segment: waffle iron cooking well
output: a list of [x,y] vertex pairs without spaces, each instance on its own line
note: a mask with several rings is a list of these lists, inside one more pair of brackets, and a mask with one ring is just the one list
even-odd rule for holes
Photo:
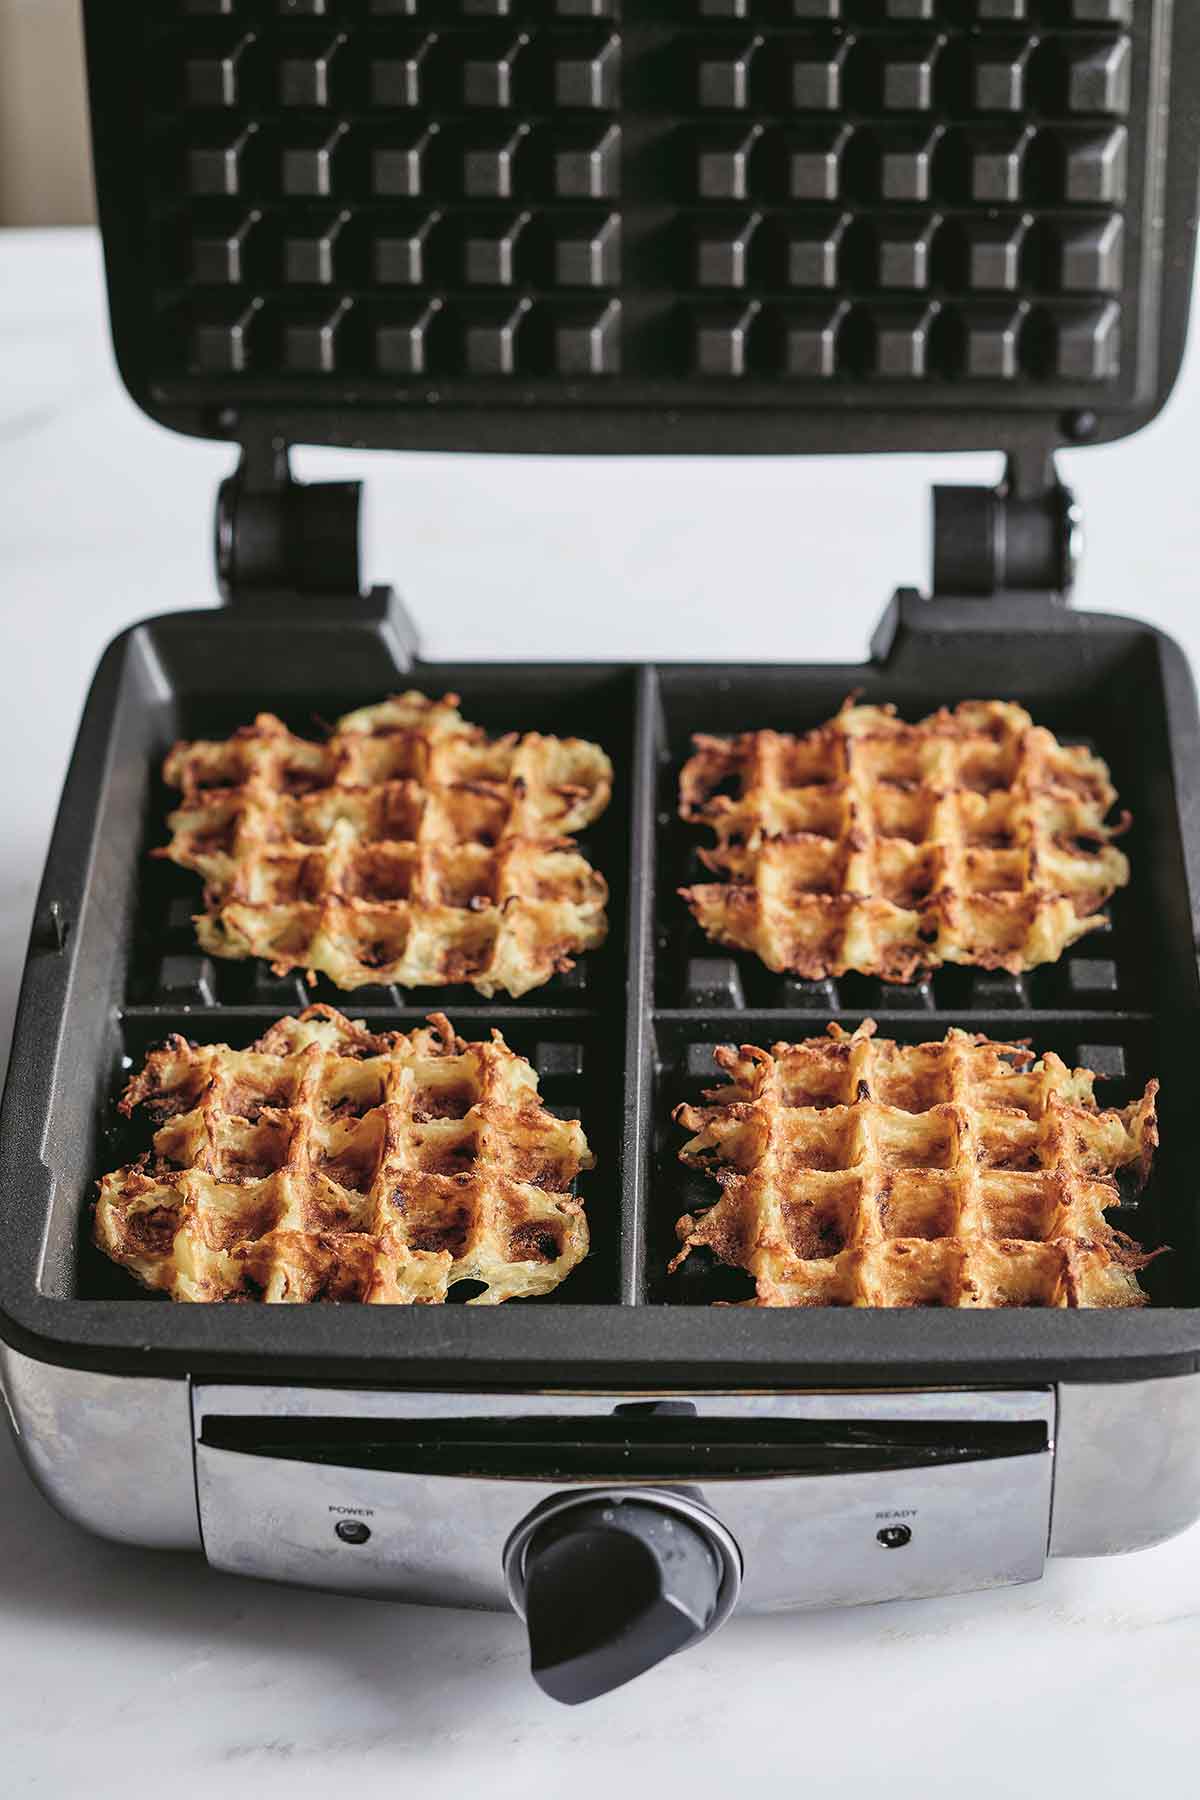
[[[1149,1544],[1200,1516],[1200,1256],[1194,1166],[1200,724],[1181,652],[1147,624],[1067,607],[1079,521],[1053,470],[1057,447],[1120,437],[1154,416],[1176,378],[1190,293],[1199,128],[1200,8],[1158,0],[203,0],[115,7],[88,0],[87,12],[98,183],[116,352],[130,393],[157,420],[240,447],[216,510],[223,611],[148,620],[109,647],[87,702],[38,904],[16,1030],[0,1147],[0,1369],[28,1465],[54,1502],[101,1534],[198,1549],[220,1568],[403,1598],[524,1610],[539,1681],[562,1699],[603,1691],[713,1629],[734,1607],[837,1604],[1036,1578],[1047,1554],[1089,1554]],[[305,999],[298,981],[196,955],[188,878],[146,854],[164,835],[163,750],[178,735],[219,736],[266,706],[300,729],[408,684],[462,693],[465,714],[494,729],[572,730],[603,742],[616,763],[616,799],[585,847],[611,881],[613,933],[605,949],[521,1001],[360,989],[349,1010],[380,1024],[414,1023],[435,999],[468,1037],[496,1024],[538,1067],[549,1102],[582,1115],[600,1163],[588,1189],[594,1254],[551,1299],[493,1309],[174,1306],[140,1297],[87,1241],[93,1177],[128,1154],[112,1107],[125,1067],[170,1030],[243,1044]],[[1163,1143],[1151,1189],[1118,1222],[1160,1257],[1144,1311],[768,1311],[709,1305],[746,1296],[743,1278],[699,1264],[667,1281],[673,1222],[689,1203],[668,1112],[703,1083],[713,1043],[803,1036],[869,1014],[905,1041],[966,1025],[1091,1064],[1117,1103],[1159,1073]],[[557,452],[1001,448],[1009,459],[1003,488],[938,491],[932,595],[898,594],[860,667],[427,665],[393,595],[358,582],[356,485],[292,483],[286,449],[292,442]],[[785,980],[698,939],[677,896],[693,847],[673,821],[676,776],[693,730],[814,726],[854,688],[913,717],[980,692],[1019,700],[1064,739],[1094,741],[1133,813],[1131,886],[1112,902],[1112,930],[1025,978],[948,969],[913,987]]]

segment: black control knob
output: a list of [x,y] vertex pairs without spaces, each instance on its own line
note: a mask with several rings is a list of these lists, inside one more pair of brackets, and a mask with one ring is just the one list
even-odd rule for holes
[[534,1678],[548,1695],[566,1704],[578,1704],[619,1687],[707,1633],[737,1582],[736,1551],[715,1520],[710,1530],[700,1509],[678,1510],[661,1500],[597,1495],[561,1506],[535,1525],[524,1543],[523,1598]]

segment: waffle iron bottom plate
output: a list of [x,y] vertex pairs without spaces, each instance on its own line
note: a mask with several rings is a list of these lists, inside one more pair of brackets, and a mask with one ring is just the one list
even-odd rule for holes
[[[0,1336],[36,1359],[117,1372],[404,1383],[785,1386],[1133,1379],[1195,1369],[1200,1341],[1191,1054],[1198,1014],[1195,938],[1199,733],[1193,684],[1179,649],[1146,624],[1025,599],[958,602],[900,597],[884,617],[871,663],[844,667],[413,665],[393,616],[348,618],[314,607],[285,621],[239,610],[153,619],[118,638],[100,665],[86,709],[49,856],[16,1028],[0,1150],[0,1206],[8,1254],[0,1271]],[[612,883],[612,935],[604,950],[517,1003],[486,1003],[473,993],[307,990],[370,1020],[406,1025],[439,1005],[468,1036],[495,1023],[543,1068],[549,1102],[581,1114],[600,1161],[586,1188],[595,1252],[552,1299],[494,1309],[184,1308],[142,1297],[88,1247],[93,1178],[127,1153],[112,1106],[126,1067],[168,1031],[244,1043],[306,998],[303,985],[243,964],[206,965],[189,944],[192,879],[146,855],[164,836],[163,750],[179,734],[219,735],[268,706],[299,730],[406,685],[461,693],[465,715],[489,727],[576,731],[605,743],[617,769],[613,804],[584,846]],[[1118,1101],[1154,1073],[1162,1079],[1162,1149],[1151,1190],[1119,1223],[1149,1246],[1171,1245],[1147,1275],[1153,1305],[1140,1312],[766,1312],[706,1304],[745,1295],[745,1281],[693,1257],[684,1276],[665,1277],[675,1218],[689,1205],[689,1178],[676,1162],[669,1107],[701,1086],[711,1044],[797,1037],[869,1015],[902,1039],[940,1035],[952,1023],[1084,1058],[1113,1078],[1105,1093]],[[1136,821],[1127,841],[1134,880],[1112,905],[1112,929],[1023,980],[952,969],[909,991],[855,977],[836,984],[791,982],[703,943],[674,890],[691,875],[695,838],[675,821],[674,783],[693,730],[808,729],[855,690],[915,717],[941,703],[992,695],[1019,700],[1062,737],[1095,743]]]

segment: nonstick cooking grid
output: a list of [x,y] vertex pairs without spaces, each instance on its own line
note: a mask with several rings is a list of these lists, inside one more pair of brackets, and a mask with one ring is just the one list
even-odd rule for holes
[[[14,1043],[2,1141],[9,1255],[0,1272],[5,1326],[25,1342],[114,1366],[383,1380],[621,1383],[1013,1379],[1043,1370],[1163,1372],[1194,1356],[1190,1323],[1197,1297],[1192,1066],[1197,1002],[1190,774],[1200,749],[1187,673],[1179,651],[1143,623],[1000,598],[992,602],[901,599],[876,641],[876,660],[855,666],[434,665],[411,661],[397,615],[303,601],[283,615],[254,605],[148,621],[110,647],[93,687],[52,845]],[[297,730],[406,687],[461,694],[464,713],[487,727],[582,733],[603,743],[615,762],[614,800],[583,846],[612,884],[611,939],[575,988],[559,978],[514,1003],[463,993],[311,990],[374,1024],[407,1027],[438,1007],[469,1037],[495,1024],[542,1072],[551,1105],[578,1110],[599,1163],[582,1181],[595,1251],[552,1297],[493,1308],[201,1307],[146,1300],[89,1247],[88,1212],[97,1173],[120,1165],[135,1146],[113,1111],[130,1069],[169,1031],[244,1045],[306,999],[298,983],[271,999],[255,992],[254,969],[198,964],[163,882],[175,876],[147,854],[166,834],[161,760],[175,737],[224,732],[268,706]],[[771,1312],[710,1307],[710,1299],[744,1297],[744,1283],[695,1254],[679,1277],[666,1278],[676,1221],[699,1198],[675,1154],[682,1140],[669,1109],[703,1085],[713,1043],[795,1040],[868,1014],[886,1037],[940,1038],[951,1023],[1001,1039],[1026,1038],[1112,1077],[1102,1096],[1122,1104],[1152,1076],[1161,1078],[1162,1144],[1150,1189],[1115,1221],[1149,1249],[1170,1245],[1145,1276],[1154,1305],[1134,1313],[1040,1312]],[[981,692],[1014,698],[1061,737],[1093,740],[1136,821],[1126,840],[1133,878],[1085,960],[1113,965],[1103,976],[1041,972],[997,1001],[968,971],[915,996],[888,987],[839,983],[836,995],[775,985],[739,955],[723,994],[688,992],[688,964],[701,958],[677,884],[672,828],[677,776],[694,731],[815,727],[854,689],[913,718]]]
[[[601,1302],[698,1304],[749,1294],[749,1280],[695,1252],[680,1275],[666,1276],[677,1216],[714,1197],[675,1157],[684,1135],[670,1121],[671,1107],[716,1080],[710,1050],[719,1042],[770,1042],[820,1033],[832,1017],[852,1026],[865,1015],[905,1042],[941,1036],[952,1022],[999,1039],[1028,1039],[1102,1075],[1101,1103],[1123,1104],[1155,1073],[1162,1078],[1163,1145],[1151,1189],[1139,1198],[1127,1192],[1113,1221],[1151,1248],[1168,1239],[1174,1252],[1154,1264],[1145,1279],[1156,1300],[1172,1296],[1192,1281],[1187,1219],[1160,1204],[1182,1140],[1172,1126],[1177,1100],[1177,1051],[1154,1013],[1167,973],[1153,939],[1156,813],[1147,761],[1154,746],[1124,675],[1110,666],[1088,690],[1071,674],[1068,643],[1060,667],[1049,654],[1032,690],[1016,688],[1017,652],[1009,649],[1006,686],[1067,741],[1088,740],[1105,756],[1136,821],[1127,840],[1133,881],[1111,906],[1113,927],[1027,977],[951,968],[906,988],[860,977],[809,983],[773,975],[751,957],[706,944],[676,892],[695,833],[676,824],[677,780],[694,729],[727,730],[764,725],[801,730],[821,722],[867,674],[869,699],[895,698],[910,717],[961,691],[936,688],[920,673],[825,669],[679,669],[567,672],[553,690],[544,670],[416,667],[410,679],[432,693],[455,688],[469,714],[488,725],[578,732],[605,744],[616,768],[613,804],[582,844],[612,883],[611,936],[604,949],[519,1000],[483,1002],[470,989],[362,989],[344,995],[323,977],[311,989],[298,977],[275,978],[264,965],[204,959],[191,941],[190,914],[200,902],[187,873],[148,858],[173,799],[156,774],[166,738],[148,750],[147,809],[132,885],[136,899],[115,1051],[126,1068],[169,1032],[244,1045],[282,1013],[322,999],[377,1025],[412,1023],[437,1006],[467,1038],[486,1034],[494,1022],[538,1070],[551,1108],[582,1118],[599,1162],[581,1184],[594,1238],[590,1258],[541,1307]],[[245,704],[222,695],[184,694],[170,730],[223,734],[245,716]],[[115,1167],[144,1147],[145,1123],[120,1121],[114,1106],[124,1075],[113,1066],[96,1169]],[[129,1297],[137,1290],[87,1244],[85,1219],[75,1282],[83,1297]],[[308,729],[362,695],[305,693],[277,702],[290,725]]]
[[[613,885],[608,939],[600,949],[578,957],[575,967],[522,996],[488,1004],[468,986],[413,989],[369,985],[346,993],[322,975],[311,987],[299,973],[276,977],[264,961],[231,962],[202,955],[196,946],[192,916],[202,908],[201,885],[193,873],[147,856],[148,848],[166,841],[165,817],[178,798],[161,780],[159,755],[151,768],[146,842],[139,854],[134,921],[127,972],[122,1055],[133,1067],[170,1031],[240,1046],[257,1038],[275,1018],[320,1001],[377,1024],[422,1020],[432,1010],[446,1011],[461,1037],[486,1039],[493,1025],[535,1066],[546,1105],[560,1116],[581,1118],[602,1167],[575,1189],[586,1199],[612,1193],[620,1162],[620,1063],[605,1053],[602,1014],[624,984],[628,879],[628,807],[614,803],[580,839],[582,849]],[[555,696],[551,677],[531,699],[527,684],[506,675],[481,682],[479,669],[463,669],[464,705],[492,736],[509,728],[524,729],[524,709],[532,706],[545,732],[590,738],[610,749],[618,791],[628,795],[632,732],[630,679],[588,670],[588,684]],[[619,1284],[618,1209],[598,1198],[594,1218],[589,1207],[592,1251],[572,1276],[572,1298],[579,1302],[609,1298]],[[247,720],[243,705],[214,697],[186,701],[178,716],[181,736],[223,736]],[[116,1168],[145,1149],[148,1127],[142,1115],[124,1122],[112,1105],[106,1107],[101,1163]],[[137,1291],[89,1242],[81,1244],[80,1283],[83,1292],[115,1297]],[[326,694],[289,697],[281,709],[296,732],[320,739],[323,721],[346,709]],[[433,698],[454,687],[454,671],[440,668],[423,685]],[[478,1283],[461,1282],[450,1293],[459,1303],[478,1291]],[[506,710],[510,703],[522,711],[515,723]],[[556,1304],[562,1288],[545,1298]]]
[[[154,206],[164,307],[185,307],[186,332],[166,331],[159,365],[213,373],[438,376],[672,378],[692,370],[711,378],[965,375],[972,379],[1112,382],[1120,376],[1128,182],[1139,179],[1143,120],[1129,130],[1135,44],[1121,5],[938,7],[931,3],[755,5],[677,5],[377,4],[364,16],[333,7],[187,7],[151,46],[162,73],[150,129],[163,148]],[[622,92],[642,97],[644,144],[623,142]],[[677,140],[656,184],[637,179],[661,133]],[[665,239],[654,226],[655,202],[683,209]],[[370,197],[377,210],[348,228],[340,207]],[[430,296],[406,309],[405,290],[430,286]]]
[[445,416],[468,404],[558,413],[546,446],[563,447],[570,414],[641,408],[783,413],[884,401],[885,410],[949,406],[966,388],[980,411],[1130,411],[1169,378],[1170,344],[1160,344],[1163,107],[1171,77],[1161,0],[277,0],[179,0],[171,6],[103,9],[91,43],[100,170],[117,342],[127,380],[144,404],[219,434],[222,410],[302,405],[336,437],[345,411],[394,410],[383,431],[432,442],[472,434]]
[[[694,1252],[679,1275],[665,1276],[677,1217],[715,1199],[713,1184],[676,1161],[683,1134],[669,1119],[672,1106],[720,1083],[710,1053],[717,1042],[769,1044],[819,1034],[831,1018],[851,1027],[865,1016],[878,1019],[880,1034],[910,1042],[941,1037],[950,1023],[1002,1040],[1027,1040],[1108,1077],[1098,1086],[1100,1104],[1125,1104],[1154,1073],[1162,1077],[1162,1147],[1150,1187],[1137,1201],[1128,1193],[1112,1221],[1150,1247],[1164,1240],[1158,1201],[1171,1166],[1173,1106],[1168,1042],[1152,1023],[1152,1008],[1168,1001],[1154,949],[1153,872],[1152,732],[1135,695],[1115,683],[1100,696],[1052,689],[1061,671],[1041,675],[1041,695],[1027,699],[1037,719],[1067,742],[1088,742],[1108,760],[1123,801],[1134,813],[1134,826],[1122,842],[1132,861],[1131,885],[1108,904],[1112,929],[1081,940],[1060,961],[1022,975],[947,966],[906,987],[852,974],[839,980],[804,981],[773,973],[752,956],[711,944],[687,913],[676,889],[696,876],[695,848],[704,836],[677,818],[678,775],[695,729],[721,734],[752,728],[803,731],[831,717],[848,691],[862,685],[862,670],[712,671],[662,670],[657,749],[655,968],[654,1200],[647,1216],[646,1278],[651,1299],[671,1302],[747,1297],[751,1280]],[[861,698],[868,703],[894,699],[910,719],[944,697],[928,679],[873,674]],[[988,681],[1021,682],[1015,645],[991,664],[965,646],[962,673],[988,668]],[[1177,1256],[1161,1258],[1142,1278],[1156,1300],[1178,1291],[1182,1272]]]
[[[135,936],[135,961],[130,973],[131,998],[201,1005],[264,1005],[290,1007],[325,1001],[340,1007],[440,1004],[439,995],[448,995],[450,1003],[478,1007],[480,996],[469,986],[402,989],[386,985],[367,985],[351,990],[340,989],[324,974],[309,986],[300,970],[276,977],[265,959],[234,961],[199,954],[192,917],[203,911],[203,879],[195,872],[158,859],[145,871]],[[544,1005],[550,995],[559,995],[567,1005],[587,1006],[607,983],[620,980],[623,946],[623,925],[619,905],[603,946],[574,958],[574,967],[508,1003]],[[605,731],[618,727],[618,758],[628,755],[628,724],[619,707],[585,702],[581,713],[561,711],[556,734],[603,742]],[[575,834],[584,855],[612,881],[609,866],[620,876],[627,852],[620,824],[608,808],[584,835]],[[290,704],[288,722],[299,735],[321,741],[329,729],[324,696]],[[215,730],[199,711],[184,735],[221,739],[250,721],[219,702],[214,708]],[[160,844],[166,844],[170,835],[162,821],[181,801],[179,793],[159,780],[152,803],[160,824]],[[502,701],[483,695],[490,737],[526,727],[506,722]],[[470,896],[463,894],[457,902],[470,911]]]

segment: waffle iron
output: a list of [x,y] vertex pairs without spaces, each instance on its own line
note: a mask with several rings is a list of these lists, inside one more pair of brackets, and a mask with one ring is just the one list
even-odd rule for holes
[[[102,1536],[197,1551],[222,1570],[404,1600],[523,1612],[540,1685],[571,1702],[607,1690],[711,1632],[730,1613],[910,1597],[1036,1579],[1046,1559],[1146,1546],[1200,1518],[1200,1249],[1193,1164],[1200,882],[1200,720],[1184,656],[1148,624],[1069,608],[1080,519],[1053,466],[1057,448],[1119,438],[1155,415],[1175,382],[1187,323],[1200,155],[1200,8],[1164,0],[197,0],[115,7],[87,0],[97,178],[116,354],[130,394],[157,421],[240,449],[215,508],[222,611],[146,620],[107,649],[86,705],[37,904],[0,1131],[0,1374],[30,1473],[59,1508]],[[436,999],[468,1037],[496,1025],[536,1064],[549,1102],[582,1116],[600,1163],[587,1188],[594,1253],[552,1298],[497,1308],[178,1307],[142,1297],[89,1246],[92,1180],[130,1154],[112,1105],[127,1069],[169,1031],[244,1044],[312,997],[382,1025],[415,1023]],[[1031,1041],[1105,1074],[1113,1104],[1159,1073],[1163,1143],[1152,1186],[1117,1222],[1161,1256],[1144,1311],[766,1311],[709,1304],[746,1296],[743,1277],[698,1264],[667,1280],[674,1221],[693,1197],[668,1115],[705,1082],[713,1044],[804,1036],[869,1014],[904,1041],[962,1026]],[[860,667],[428,665],[391,590],[361,588],[356,483],[298,485],[287,467],[292,443],[503,452],[818,452],[1001,448],[1003,486],[935,490],[932,590],[896,594]],[[470,991],[339,993],[195,953],[192,880],[146,854],[165,835],[161,756],[177,735],[219,736],[268,706],[299,730],[406,685],[459,692],[472,720],[595,737],[617,766],[615,802],[584,845],[613,887],[607,946],[521,1001],[484,1003]],[[912,716],[968,696],[1012,697],[1065,739],[1095,743],[1134,815],[1131,886],[1111,904],[1112,929],[1024,978],[947,968],[913,987],[789,980],[705,944],[674,892],[692,873],[693,837],[675,822],[674,783],[692,731],[816,725],[855,688]]]

